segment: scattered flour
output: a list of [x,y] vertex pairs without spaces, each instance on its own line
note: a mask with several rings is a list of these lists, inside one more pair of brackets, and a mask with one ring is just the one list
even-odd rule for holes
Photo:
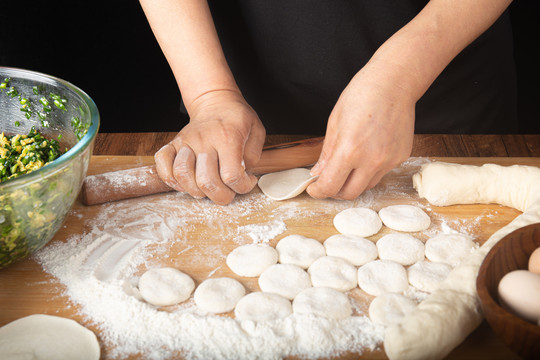
[[[192,299],[180,305],[161,309],[140,300],[137,287],[137,280],[143,270],[160,264],[164,261],[179,261],[178,269],[182,270],[181,258],[187,254],[208,267],[208,277],[217,275],[228,251],[205,241],[205,234],[219,234],[225,240],[249,237],[255,243],[267,243],[288,229],[284,221],[301,216],[308,218],[319,214],[290,208],[283,211],[273,211],[271,221],[240,226],[256,215],[267,203],[266,197],[259,193],[247,195],[235,201],[234,206],[217,206],[206,200],[194,200],[175,193],[168,193],[152,199],[139,206],[134,206],[128,201],[102,205],[96,217],[85,224],[86,233],[73,235],[65,242],[52,242],[35,255],[37,261],[64,286],[66,295],[75,303],[80,313],[100,331],[100,339],[107,347],[106,358],[126,358],[138,353],[149,359],[162,359],[182,357],[189,359],[239,359],[243,358],[280,359],[287,356],[328,357],[347,351],[359,353],[377,350],[384,339],[384,327],[374,324],[363,314],[343,320],[331,320],[309,315],[293,314],[283,319],[266,322],[239,321],[227,316],[205,315],[196,306]],[[198,238],[194,238],[196,228]]]
[[283,221],[277,220],[268,223],[260,224],[251,224],[239,227],[238,229],[240,233],[245,232],[249,237],[253,239],[253,243],[267,243],[274,238],[287,230],[286,224]]
[[[191,299],[178,306],[159,308],[139,300],[137,285],[139,276],[148,268],[167,265],[176,267],[183,271],[190,266],[182,264],[185,257],[202,265],[207,278],[220,276],[227,267],[223,265],[230,250],[217,245],[221,240],[240,244],[253,243],[268,243],[287,230],[287,223],[299,219],[316,225],[322,215],[333,214],[350,207],[368,207],[378,210],[386,203],[400,199],[406,203],[423,206],[419,199],[406,192],[403,187],[412,187],[411,176],[426,159],[410,161],[391,172],[392,180],[383,179],[380,184],[353,201],[319,200],[311,199],[309,208],[300,198],[282,204],[261,220],[259,214],[273,202],[258,192],[238,197],[230,206],[218,206],[206,199],[196,200],[175,192],[146,198],[146,202],[128,200],[99,206],[99,212],[90,221],[75,212],[71,215],[84,221],[84,232],[72,235],[67,241],[50,243],[35,255],[35,260],[62,285],[61,289],[70,299],[87,322],[95,325],[107,350],[104,355],[106,359],[127,358],[137,354],[149,359],[162,359],[183,357],[189,359],[240,359],[245,358],[280,359],[291,355],[309,358],[334,357],[343,352],[361,353],[380,349],[384,336],[384,326],[373,324],[365,314],[370,297],[357,288],[350,291],[353,316],[340,320],[327,319],[310,315],[293,314],[283,319],[265,322],[238,321],[228,316],[204,315]],[[435,231],[470,233],[480,220],[467,223],[450,223],[438,217],[439,226],[433,226],[422,234],[427,238]],[[417,302],[421,301],[428,295],[410,286],[404,294]],[[425,208],[432,217],[431,209]]]

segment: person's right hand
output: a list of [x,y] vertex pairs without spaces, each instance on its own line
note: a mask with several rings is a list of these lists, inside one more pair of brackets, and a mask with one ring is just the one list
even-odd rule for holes
[[217,204],[225,205],[231,202],[237,193],[242,194],[251,191],[257,183],[257,178],[245,170],[254,166],[260,158],[265,138],[265,129],[254,110],[249,106],[240,93],[228,90],[219,90],[204,94],[189,105],[190,121],[171,142],[159,150],[155,155],[155,160],[158,174],[165,183],[178,191],[185,192],[196,198],[208,197]]

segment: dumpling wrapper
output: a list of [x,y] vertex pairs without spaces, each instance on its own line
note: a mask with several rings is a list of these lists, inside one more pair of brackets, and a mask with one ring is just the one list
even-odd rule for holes
[[35,314],[16,320],[0,328],[0,358],[5,359],[26,359],[43,360],[47,359],[64,360],[76,359],[81,360],[98,360],[100,356],[100,346],[94,333],[73,320],[56,316],[40,314]]
[[312,177],[309,169],[301,168],[295,168],[289,170],[281,171],[267,174],[262,176],[258,181],[258,185],[264,194],[274,200],[286,200],[297,196],[303,192],[308,186],[318,178],[318,176]]

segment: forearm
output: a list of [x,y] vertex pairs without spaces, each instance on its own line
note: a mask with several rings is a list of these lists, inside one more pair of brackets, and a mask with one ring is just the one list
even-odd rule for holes
[[510,4],[512,0],[431,0],[421,12],[412,20],[383,44],[374,55],[366,67],[376,73],[380,70],[386,72],[382,77],[391,83],[396,84],[416,101],[424,94],[432,83],[454,57],[492,25]]
[[218,90],[228,90],[240,92],[225,59],[215,28],[207,2],[203,0],[140,0],[141,4],[158,42],[172,70],[182,95],[183,100],[189,113],[193,103],[204,94]]

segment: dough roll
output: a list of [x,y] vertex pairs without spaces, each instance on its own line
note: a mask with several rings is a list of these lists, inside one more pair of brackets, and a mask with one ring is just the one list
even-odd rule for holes
[[540,221],[540,168],[516,165],[506,167],[492,164],[477,166],[434,162],[423,165],[419,173],[413,175],[413,184],[420,196],[425,198],[432,204],[438,206],[481,203],[495,203],[512,207],[524,212],[506,226],[494,233],[482,246],[456,266],[440,286],[421,303],[415,311],[407,315],[400,324],[389,327],[386,331],[384,345],[387,356],[391,359],[440,359],[445,357],[471,333],[481,322],[483,317],[480,303],[476,290],[476,279],[479,268],[490,249],[502,238],[516,229]]

